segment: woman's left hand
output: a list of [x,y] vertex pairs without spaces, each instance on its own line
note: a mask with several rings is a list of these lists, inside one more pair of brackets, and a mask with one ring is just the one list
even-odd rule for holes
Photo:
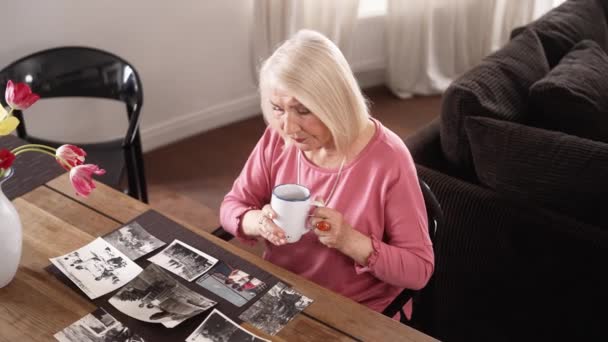
[[339,212],[337,210],[325,207],[319,207],[314,210],[310,220],[311,225],[315,228],[314,230],[315,234],[319,237],[319,241],[327,247],[334,248],[341,250],[347,245],[348,238],[353,229],[344,219],[343,215]]

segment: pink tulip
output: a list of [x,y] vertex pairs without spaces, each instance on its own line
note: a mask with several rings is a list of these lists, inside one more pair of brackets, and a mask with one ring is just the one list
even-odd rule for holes
[[89,164],[85,164],[83,165],[79,165],[72,168],[69,173],[69,178],[72,185],[75,190],[77,195],[81,196],[86,198],[96,187],[92,179],[93,174],[97,175],[101,175],[105,174],[106,170],[100,169],[97,165]]
[[57,157],[57,162],[65,169],[69,171],[73,167],[84,164],[86,153],[84,150],[74,145],[66,144],[61,146],[56,150],[55,154]]
[[9,80],[6,87],[5,96],[6,101],[12,109],[19,110],[27,109],[29,107],[38,100],[40,96],[32,92],[29,86],[25,83],[19,83],[15,84],[10,80]]

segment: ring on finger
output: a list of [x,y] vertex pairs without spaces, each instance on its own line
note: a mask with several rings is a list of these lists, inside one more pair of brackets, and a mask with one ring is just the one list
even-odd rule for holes
[[331,224],[328,222],[323,220],[321,221],[320,221],[315,224],[315,228],[316,228],[321,231],[327,231],[331,230]]

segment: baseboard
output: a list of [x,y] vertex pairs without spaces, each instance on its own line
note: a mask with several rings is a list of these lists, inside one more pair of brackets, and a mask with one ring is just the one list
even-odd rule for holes
[[355,75],[359,84],[360,88],[364,89],[373,87],[385,84],[385,69],[375,69],[377,70],[372,70],[355,73]]
[[380,59],[375,59],[373,60],[361,61],[357,62],[352,65],[352,69],[361,88],[368,88],[380,85],[385,84],[386,61]]
[[142,142],[144,153],[156,149],[197,134],[260,114],[261,113],[258,94],[253,94],[244,96],[238,99],[229,102],[221,103],[200,111],[184,115],[173,117],[169,120],[141,129]]

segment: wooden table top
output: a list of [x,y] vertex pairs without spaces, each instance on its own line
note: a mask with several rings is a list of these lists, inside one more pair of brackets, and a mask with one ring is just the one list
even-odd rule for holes
[[[50,263],[49,258],[65,254],[83,246],[97,237],[110,232],[150,209],[150,207],[100,183],[94,193],[87,199],[78,198],[71,187],[65,174],[12,201],[20,214],[23,227],[23,254],[18,272],[14,280],[4,288],[0,289],[0,341],[53,341],[53,335],[95,309],[94,304],[59,281],[56,277],[44,270]],[[434,339],[416,330],[401,324],[349,299],[330,291],[220,239],[206,232],[216,222],[215,218],[194,227],[164,214],[168,217],[228,251],[240,256],[289,284],[315,301],[304,312],[298,315],[275,336],[269,336],[244,322],[243,327],[260,336],[276,341],[325,341],[329,340],[398,341],[430,341]]]

